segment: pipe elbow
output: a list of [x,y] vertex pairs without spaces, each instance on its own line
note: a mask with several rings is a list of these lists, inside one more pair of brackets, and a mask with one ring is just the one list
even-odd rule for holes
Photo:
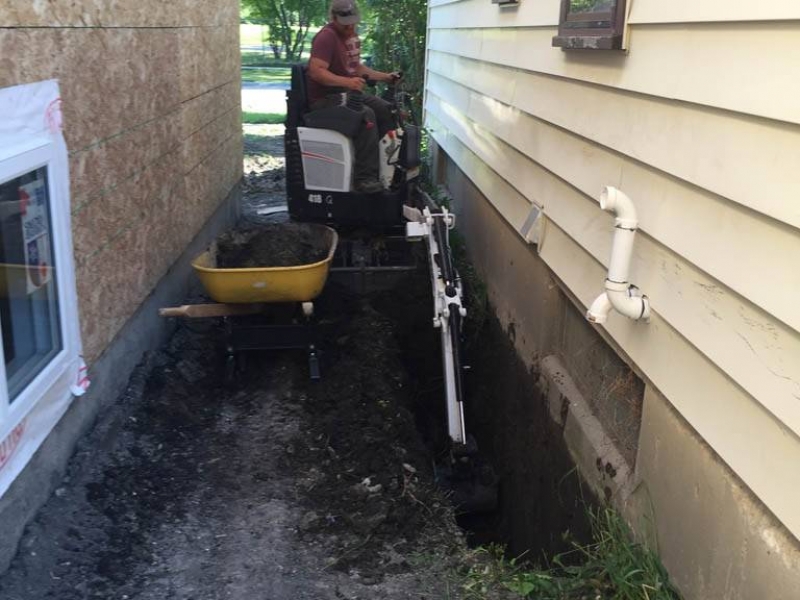
[[618,189],[611,186],[605,186],[601,194],[600,205],[602,209],[615,215],[615,230],[607,277],[605,283],[605,291],[593,301],[586,314],[587,320],[594,323],[605,323],[609,312],[613,309],[630,319],[649,321],[650,315],[650,303],[646,296],[641,295],[636,287],[629,284],[629,269],[638,222],[634,204],[628,196]]
[[615,226],[636,231],[638,225],[638,220],[635,207],[632,200],[622,191],[612,186],[605,186],[600,197],[600,203],[601,209],[612,213],[616,215]]
[[650,318],[650,305],[649,300],[646,296],[638,295],[636,286],[630,286],[626,284],[618,284],[607,280],[606,285],[606,294],[612,307],[621,314],[633,320],[642,320],[648,323]]
[[608,294],[605,292],[601,294],[593,301],[586,314],[587,320],[593,323],[597,323],[601,324],[606,322],[608,315],[612,308],[612,306]]

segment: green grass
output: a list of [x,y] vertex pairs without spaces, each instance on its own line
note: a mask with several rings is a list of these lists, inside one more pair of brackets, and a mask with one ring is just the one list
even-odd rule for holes
[[242,66],[264,67],[290,67],[295,64],[304,64],[308,62],[310,46],[307,45],[300,59],[295,60],[275,59],[271,51],[262,52],[248,51],[241,52],[241,62]]
[[263,67],[261,68],[246,68],[241,71],[243,82],[254,83],[270,83],[289,82],[291,73],[289,67]]
[[288,68],[300,61],[288,61],[281,59],[275,59],[270,51],[264,53],[258,52],[246,51],[241,53],[241,60],[242,66],[261,67],[284,68]]
[[586,545],[574,544],[573,550],[555,556],[546,568],[531,569],[513,559],[504,558],[502,548],[493,546],[479,550],[483,555],[476,565],[470,569],[465,586],[466,597],[472,600],[484,598],[494,590],[503,589],[517,597],[541,600],[577,600],[585,598],[595,600],[680,600],[669,583],[667,575],[656,555],[642,545],[632,542],[627,526],[618,514],[608,507],[589,512],[593,541]]
[[243,111],[242,116],[242,120],[244,124],[283,124],[286,116],[285,113],[264,113]]

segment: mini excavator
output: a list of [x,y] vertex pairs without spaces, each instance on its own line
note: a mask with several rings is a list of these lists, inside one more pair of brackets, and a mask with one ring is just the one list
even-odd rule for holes
[[449,445],[446,455],[436,465],[436,480],[449,491],[457,512],[467,514],[493,511],[497,502],[497,478],[489,465],[481,460],[474,438],[468,435],[465,423],[462,351],[462,324],[467,314],[463,301],[462,283],[454,264],[448,235],[455,225],[455,214],[438,204],[418,186],[420,167],[420,129],[409,107],[409,96],[399,81],[388,85],[382,97],[390,104],[398,126],[379,142],[381,192],[369,195],[353,190],[353,146],[351,138],[362,119],[360,92],[342,92],[340,105],[312,112],[308,109],[305,66],[297,65],[292,68],[291,88],[287,93],[287,116],[284,136],[287,178],[287,202],[290,216],[294,221],[323,223],[338,229],[357,227],[380,234],[393,229],[403,229],[406,242],[425,242],[433,297],[433,326],[440,331]]

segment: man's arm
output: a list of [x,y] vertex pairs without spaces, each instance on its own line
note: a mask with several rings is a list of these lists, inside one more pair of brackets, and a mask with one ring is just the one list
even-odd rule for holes
[[374,81],[390,83],[395,80],[400,78],[397,73],[387,73],[375,70],[368,67],[361,62],[357,70],[358,75],[362,77],[366,75],[369,79]]
[[309,62],[308,73],[310,78],[321,85],[328,87],[337,87],[344,88],[356,91],[361,91],[365,84],[364,80],[360,77],[348,77],[336,75],[329,70],[330,63],[320,58],[312,56]]

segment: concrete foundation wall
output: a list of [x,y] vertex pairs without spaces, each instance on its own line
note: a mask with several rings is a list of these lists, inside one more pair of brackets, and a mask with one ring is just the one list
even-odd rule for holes
[[800,545],[652,385],[637,376],[637,368],[618,348],[587,323],[573,300],[537,254],[503,219],[463,172],[434,144],[434,171],[446,183],[470,257],[487,286],[489,297],[520,358],[539,376],[538,389],[530,395],[531,415],[544,414],[536,403],[545,403],[551,421],[560,429],[569,452],[584,479],[598,496],[609,499],[624,515],[636,533],[658,551],[675,584],[687,600],[795,599],[800,588]]
[[234,0],[162,2],[158,0],[98,2],[87,0],[66,3],[14,2],[0,5],[0,88],[52,78],[59,79],[70,163],[74,246],[84,355],[91,366],[238,181],[241,175],[240,87],[238,38],[239,4]]
[[628,513],[632,522],[657,549],[677,586],[691,599],[748,600],[759,598],[774,600],[795,600],[800,594],[800,546],[788,531],[744,485],[656,390],[648,389],[645,398],[637,468],[640,485],[631,499]]

